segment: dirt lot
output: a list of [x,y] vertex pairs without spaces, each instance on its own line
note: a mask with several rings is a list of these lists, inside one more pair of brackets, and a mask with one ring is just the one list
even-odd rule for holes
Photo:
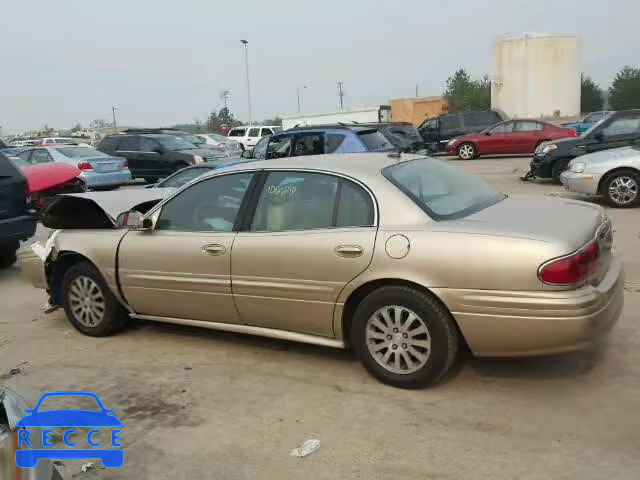
[[[205,479],[277,478],[340,479],[354,478],[433,479],[640,479],[640,250],[640,210],[610,211],[615,225],[617,246],[623,255],[627,276],[624,314],[603,348],[591,353],[543,359],[509,360],[466,359],[446,383],[432,390],[404,391],[385,386],[370,377],[349,352],[218,332],[141,322],[116,337],[98,339],[80,335],[59,312],[46,316],[39,311],[45,296],[22,281],[18,267],[0,272],[0,373],[8,384],[32,402],[49,390],[86,390],[96,392],[124,423],[125,465],[117,470],[94,469],[79,474],[82,461],[65,461],[61,471],[70,478]],[[526,170],[527,158],[502,158],[453,163],[480,175],[507,193],[529,193],[537,195],[565,195],[559,187],[546,184],[522,184],[515,178]],[[290,458],[288,451],[310,437],[322,440],[321,450],[303,459]],[[8,375],[17,366],[21,373]]]

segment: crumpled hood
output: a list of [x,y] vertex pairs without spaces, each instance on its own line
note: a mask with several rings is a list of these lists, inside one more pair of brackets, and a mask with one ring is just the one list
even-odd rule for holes
[[44,226],[55,229],[72,228],[117,228],[116,218],[119,214],[140,207],[143,214],[147,212],[151,207],[174,192],[176,188],[152,188],[150,189],[130,189],[102,192],[92,192],[58,195],[44,213],[42,222]]
[[64,163],[53,162],[24,166],[21,168],[28,182],[29,190],[32,193],[43,191],[66,183],[77,177],[81,172],[78,168]]

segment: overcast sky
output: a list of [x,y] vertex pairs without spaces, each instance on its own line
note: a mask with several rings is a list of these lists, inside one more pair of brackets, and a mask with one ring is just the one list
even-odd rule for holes
[[208,111],[221,108],[220,90],[230,89],[230,108],[240,119],[248,119],[242,38],[248,40],[254,120],[296,112],[296,87],[304,84],[303,112],[325,112],[338,110],[336,80],[344,81],[346,107],[387,103],[390,98],[414,96],[416,83],[422,96],[441,94],[446,77],[460,66],[477,75],[491,72],[491,46],[499,35],[529,32],[579,35],[582,41],[582,68],[604,87],[623,64],[640,64],[639,0],[454,0],[325,0],[312,2],[287,0],[252,1],[176,0],[1,0],[0,5],[0,47],[2,54],[0,81],[0,122],[4,134],[45,125],[64,129],[99,118],[111,119],[111,105],[118,104],[118,124],[141,126],[167,125],[207,118]]

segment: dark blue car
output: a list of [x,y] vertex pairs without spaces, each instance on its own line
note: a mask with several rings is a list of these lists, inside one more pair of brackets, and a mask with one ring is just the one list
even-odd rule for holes
[[[121,447],[117,440],[121,438],[119,428],[123,426],[122,422],[114,415],[114,410],[105,408],[96,393],[73,391],[48,392],[41,396],[35,408],[25,410],[25,415],[16,423],[16,427],[27,431],[19,432],[19,446],[24,447],[16,451],[16,464],[22,468],[30,468],[35,466],[39,459],[89,459],[100,458],[105,468],[117,468],[123,465],[124,457],[123,449],[114,447]],[[67,427],[63,436],[65,446],[74,447],[76,442],[70,442],[71,434],[77,434],[73,427],[88,427],[96,429],[89,431],[86,437],[87,443],[93,447],[101,446],[92,436],[100,433],[99,427],[111,430],[111,448],[64,448],[59,449],[49,448],[45,444],[45,439],[51,439],[45,436],[46,430],[42,432],[42,439],[43,448],[33,448],[36,444],[36,438],[31,439],[31,434],[37,434],[29,428],[54,428],[57,427]],[[62,409],[38,411],[46,398],[58,396],[80,396],[93,398],[99,407],[99,411],[76,409]]]
[[299,127],[291,129],[262,138],[256,145],[251,152],[245,151],[242,156],[246,158],[258,159],[327,154],[350,153],[392,151],[396,149],[385,136],[376,128],[360,125],[327,125],[325,126]]

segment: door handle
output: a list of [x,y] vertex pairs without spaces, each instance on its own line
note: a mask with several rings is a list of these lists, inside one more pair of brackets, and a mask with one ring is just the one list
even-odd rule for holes
[[363,248],[357,245],[340,245],[335,248],[335,252],[338,256],[347,257],[357,257],[362,255],[364,251]]
[[226,252],[226,248],[224,245],[218,244],[209,244],[211,245],[206,245],[202,247],[202,253],[207,255],[216,256],[224,254]]

